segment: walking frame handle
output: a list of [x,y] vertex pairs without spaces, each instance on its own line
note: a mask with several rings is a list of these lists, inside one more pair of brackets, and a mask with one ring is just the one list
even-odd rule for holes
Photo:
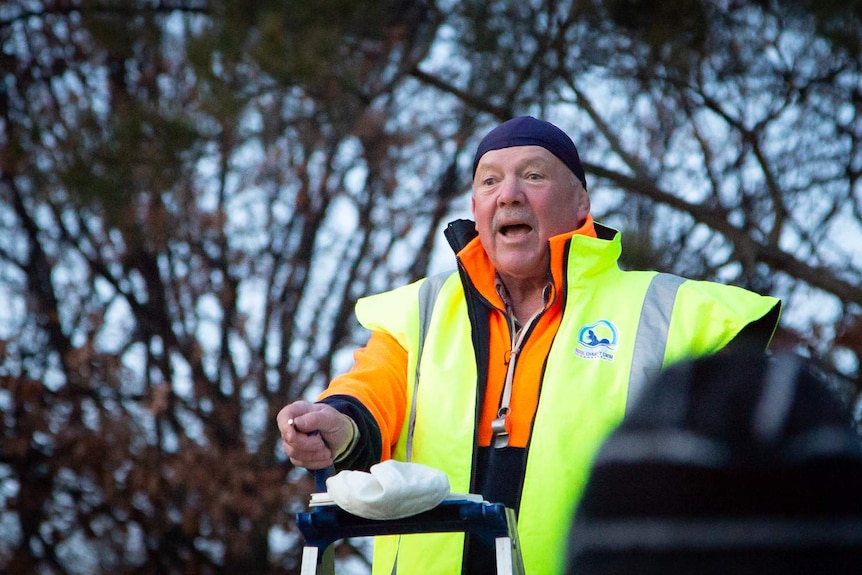
[[321,469],[313,470],[315,485],[315,493],[323,493],[327,491],[326,480],[335,474],[334,464]]

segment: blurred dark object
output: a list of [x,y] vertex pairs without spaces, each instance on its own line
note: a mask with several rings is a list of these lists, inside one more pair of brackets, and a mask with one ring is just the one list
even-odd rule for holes
[[809,370],[805,360],[788,354],[769,359],[764,355],[723,354],[674,366],[648,386],[637,405],[600,450],[570,533],[568,575],[633,574],[811,574],[862,573],[862,450],[847,407]]

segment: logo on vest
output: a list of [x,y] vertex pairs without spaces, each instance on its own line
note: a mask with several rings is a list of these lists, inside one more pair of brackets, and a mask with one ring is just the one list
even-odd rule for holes
[[594,323],[581,327],[578,333],[578,346],[575,350],[575,354],[581,358],[591,360],[602,360],[612,362],[614,359],[614,352],[616,348],[618,336],[617,329],[610,321],[602,319]]

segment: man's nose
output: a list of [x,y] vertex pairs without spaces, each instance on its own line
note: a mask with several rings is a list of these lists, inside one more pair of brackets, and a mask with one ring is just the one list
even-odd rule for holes
[[511,177],[502,181],[500,185],[497,200],[500,205],[503,205],[515,203],[523,203],[524,199],[524,192],[522,187],[517,178]]

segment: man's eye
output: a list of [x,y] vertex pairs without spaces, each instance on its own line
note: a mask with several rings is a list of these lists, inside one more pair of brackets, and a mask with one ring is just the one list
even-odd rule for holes
[[527,175],[527,178],[531,180],[538,180],[542,178],[542,177],[540,174],[536,173],[531,173]]
[[481,182],[486,186],[490,186],[494,184],[495,183],[495,179],[493,178],[486,178]]

